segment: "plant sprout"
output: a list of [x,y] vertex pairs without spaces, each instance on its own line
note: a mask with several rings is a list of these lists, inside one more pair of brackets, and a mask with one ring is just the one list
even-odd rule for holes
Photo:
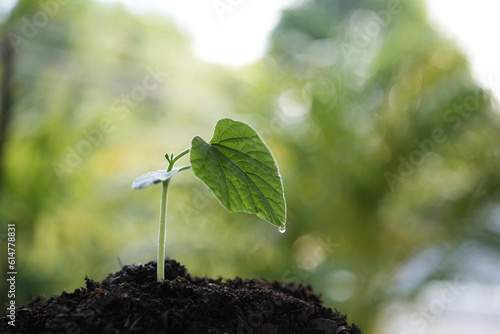
[[[165,241],[166,233],[167,205],[168,189],[171,178],[178,172],[192,168],[195,175],[209,187],[216,197],[226,209],[233,212],[242,211],[256,214],[261,218],[278,227],[280,232],[285,233],[286,205],[282,181],[276,162],[269,149],[254,129],[244,123],[225,118],[218,121],[215,128],[213,137],[209,143],[197,135],[192,139],[191,148],[185,150],[177,155],[173,153],[164,155],[169,164],[166,169],[149,172],[137,178],[132,185],[132,189],[144,188],[162,182],[162,193],[160,209],[157,261],[157,278],[160,282],[164,280]],[[190,165],[174,168],[175,162],[190,153]]]

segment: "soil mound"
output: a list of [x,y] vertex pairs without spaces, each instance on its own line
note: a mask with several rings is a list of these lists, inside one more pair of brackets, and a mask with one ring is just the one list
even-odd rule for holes
[[211,333],[232,334],[263,333],[269,334],[290,333],[310,334],[321,333],[346,334],[360,334],[361,332],[355,324],[349,326],[346,321],[346,317],[337,311],[323,306],[319,296],[313,293],[311,287],[287,282],[270,282],[263,279],[216,279],[191,277],[184,266],[173,260],[165,260],[165,282],[156,282],[156,262],[124,266],[121,271],[109,276],[101,282],[86,278],[86,288],[77,289],[71,293],[63,292],[60,296],[44,297],[36,297],[27,304],[16,309],[15,327],[8,325],[9,318],[4,315],[0,320],[0,333],[63,333],[67,334],[96,333],[114,334],[123,333]]

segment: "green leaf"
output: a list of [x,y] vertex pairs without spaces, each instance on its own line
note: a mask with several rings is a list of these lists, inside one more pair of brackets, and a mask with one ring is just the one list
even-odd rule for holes
[[188,166],[179,167],[167,172],[167,170],[162,170],[152,171],[145,174],[139,177],[134,181],[132,185],[132,189],[139,189],[144,188],[157,183],[165,181],[170,178],[178,172],[192,167],[188,165]]
[[193,138],[190,154],[191,164],[194,174],[206,184],[225,207],[230,211],[244,211],[250,213],[255,213],[260,217],[274,225],[280,227],[280,231],[284,231],[286,218],[286,206],[282,182],[275,160],[268,148],[256,132],[247,124],[229,119],[222,119],[217,122],[212,140],[208,143],[198,136]]

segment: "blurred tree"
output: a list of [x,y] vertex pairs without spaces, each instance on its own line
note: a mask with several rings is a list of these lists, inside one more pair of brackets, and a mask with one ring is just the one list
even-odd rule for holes
[[[1,44],[2,66],[2,77],[0,95],[0,166],[2,166],[3,148],[4,147],[7,134],[8,125],[11,117],[12,103],[11,91],[10,90],[9,83],[12,76],[13,66],[13,49],[6,37],[4,38]],[[0,195],[1,197],[2,179],[1,168],[0,170]]]
[[[20,19],[25,15],[32,12],[37,5],[37,1],[25,0],[18,1],[8,18],[4,23],[0,25],[0,58],[1,56],[0,69],[1,78],[0,87],[0,211],[2,203],[6,203],[4,198],[5,192],[5,184],[4,165],[5,149],[14,106],[14,84],[11,82],[15,72],[16,61],[18,56],[17,42],[24,38],[13,32],[18,29]],[[2,224],[2,229],[6,230],[6,225],[12,222],[9,217],[0,212],[0,221]],[[2,272],[7,272],[7,258],[2,257],[1,262]],[[4,279],[0,284],[0,290],[5,292],[6,283]],[[6,296],[1,296],[0,302],[3,306]],[[2,248],[6,247],[2,242]]]
[[2,173],[3,147],[4,149],[9,124],[11,119],[13,99],[11,80],[14,71],[15,53],[18,51],[16,42],[23,38],[12,31],[18,24],[20,19],[23,15],[32,11],[36,5],[36,1],[25,0],[19,1],[9,15],[9,19],[0,26],[0,35],[1,41],[0,45],[1,65],[1,71],[2,77],[0,95],[0,198],[2,194]]
[[[457,269],[444,264],[439,269],[422,262],[410,276],[404,275],[413,259],[430,247],[437,248],[447,263],[463,243],[485,227],[476,217],[499,199],[498,150],[498,117],[492,112],[489,94],[480,89],[471,78],[468,64],[454,45],[440,36],[428,25],[423,3],[412,1],[338,1],[315,0],[284,12],[279,25],[274,32],[268,57],[250,70],[261,72],[249,79],[246,89],[241,89],[235,104],[242,113],[253,114],[260,109],[261,126],[269,129],[269,139],[285,143],[288,160],[284,176],[289,212],[288,242],[283,248],[292,247],[296,254],[287,265],[298,270],[288,278],[310,282],[320,291],[324,292],[329,304],[343,310],[367,333],[373,332],[375,321],[385,306],[393,300],[415,294],[429,279],[452,279]],[[330,252],[317,241],[327,235],[339,245]],[[498,249],[498,229],[492,238],[491,227],[483,235]]]
[[[68,245],[74,242],[70,235],[85,225],[90,229],[96,226],[91,222],[86,222],[90,195],[89,176],[82,172],[86,166],[101,168],[103,162],[93,164],[93,156],[106,149],[105,137],[118,128],[120,124],[131,120],[147,122],[154,121],[170,99],[162,88],[166,85],[165,70],[172,63],[192,59],[177,55],[186,53],[188,45],[172,24],[136,17],[119,7],[102,7],[89,2],[70,3],[58,2],[19,1],[8,19],[1,26],[3,55],[0,130],[0,216],[3,228],[9,223],[17,223],[17,262],[20,274],[17,281],[19,288],[17,302],[21,303],[29,297],[42,291],[58,292],[73,275],[60,267],[85,262],[92,268],[100,268],[93,265],[112,243],[86,244],[95,254],[89,258],[79,257],[77,251],[68,253]],[[159,39],[162,47],[172,49],[167,58],[159,52],[153,52]],[[130,25],[128,29],[121,30],[108,21],[110,15],[115,21]],[[99,216],[94,224],[99,225],[103,218]],[[6,263],[6,258],[2,257],[2,268]],[[78,274],[78,283],[79,287],[82,275]],[[53,271],[63,273],[57,277]],[[138,115],[134,109],[143,110]],[[35,275],[37,271],[47,274]]]

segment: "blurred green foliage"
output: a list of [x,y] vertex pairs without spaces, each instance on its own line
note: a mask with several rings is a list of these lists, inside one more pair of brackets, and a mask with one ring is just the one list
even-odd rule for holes
[[[37,294],[53,294],[83,286],[85,276],[100,280],[123,264],[154,261],[160,187],[137,192],[128,191],[135,176],[165,165],[164,152],[185,150],[194,134],[209,139],[217,118],[230,117],[250,123],[264,138],[275,155],[283,177],[289,214],[285,235],[253,216],[225,212],[211,193],[188,172],[175,177],[170,190],[166,255],[186,265],[193,275],[259,277],[308,283],[323,294],[326,304],[344,312],[367,333],[373,332],[383,309],[394,301],[412,298],[429,279],[450,279],[482,263],[476,259],[500,251],[500,236],[495,214],[500,195],[498,110],[492,107],[489,94],[478,87],[470,76],[468,64],[454,44],[435,33],[427,23],[424,5],[415,1],[340,1],[312,0],[285,12],[271,38],[269,53],[259,62],[237,70],[204,63],[192,56],[190,41],[168,19],[158,15],[134,15],[121,7],[83,2],[59,4],[45,24],[30,30],[28,26],[44,8],[36,1],[21,1],[1,28],[4,79],[11,68],[12,76],[2,84],[2,114],[11,113],[5,132],[0,169],[0,217],[4,231],[8,222],[17,224],[18,304]],[[437,261],[415,261],[431,249]],[[7,57],[9,46],[14,46],[11,58]]]

